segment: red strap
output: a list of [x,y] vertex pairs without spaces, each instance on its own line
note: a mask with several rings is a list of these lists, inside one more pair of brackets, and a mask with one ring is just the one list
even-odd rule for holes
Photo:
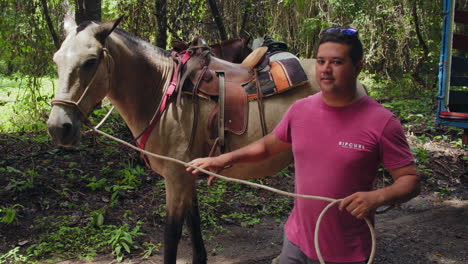
[[[177,81],[180,70],[190,58],[190,54],[185,51],[181,51],[177,56],[182,56],[179,63],[173,73],[171,82],[168,88],[162,97],[159,109],[157,109],[157,112],[151,123],[141,136],[136,142],[137,147],[144,150],[147,142],[155,126],[159,121],[162,115],[167,108],[167,104],[170,99],[173,95],[176,87],[177,87]],[[147,157],[143,159],[148,163]]]
[[442,118],[455,119],[468,119],[468,113],[449,112],[447,112],[449,111],[440,111],[440,115],[438,115]]

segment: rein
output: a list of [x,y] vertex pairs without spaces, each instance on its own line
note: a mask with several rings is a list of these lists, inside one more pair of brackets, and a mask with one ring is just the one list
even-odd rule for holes
[[[51,106],[58,105],[63,105],[76,107],[79,111],[81,115],[81,117],[84,121],[84,123],[90,126],[92,123],[89,119],[87,113],[80,105],[80,104],[92,85],[97,75],[99,65],[98,65],[96,70],[94,73],[92,78],[81,95],[79,99],[75,102],[75,101],[64,99],[58,99],[54,98],[51,102]],[[103,58],[106,59],[107,64],[108,76],[108,89],[110,88],[111,82],[111,76],[110,76],[112,72],[111,67],[114,63],[114,61],[107,48],[103,48],[102,50]]]

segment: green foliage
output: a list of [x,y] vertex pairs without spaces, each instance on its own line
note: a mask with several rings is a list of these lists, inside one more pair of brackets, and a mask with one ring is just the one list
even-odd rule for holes
[[119,171],[118,170],[118,174],[121,178],[120,183],[135,188],[141,185],[141,181],[138,180],[138,177],[144,176],[147,174],[146,173],[142,167],[138,165],[134,168],[132,164],[128,164],[125,168]]
[[161,247],[162,247],[162,243],[152,244],[154,243],[148,242],[144,242],[142,246],[143,254],[143,259],[147,259],[155,253],[159,252]]
[[425,148],[421,147],[411,146],[411,149],[415,158],[417,164],[425,164],[429,163],[429,153]]
[[105,208],[102,208],[91,212],[90,214],[90,218],[91,222],[90,223],[92,226],[99,227],[103,225],[104,223],[104,218]]
[[210,227],[214,231],[218,231],[223,228],[217,224],[218,218],[216,212],[223,206],[225,202],[223,197],[226,192],[228,187],[226,181],[216,181],[216,188],[212,188],[204,184],[199,185],[197,189],[198,191],[198,196],[200,212],[200,216],[203,227]]
[[121,192],[129,190],[133,190],[134,188],[133,186],[125,185],[120,185],[116,184],[114,185],[105,187],[105,190],[109,192],[112,192],[110,201],[110,205],[111,207],[116,205],[118,203],[118,199],[120,192]]
[[[143,234],[139,230],[143,222],[138,222],[136,226],[130,230],[130,226],[126,225],[118,227],[112,225],[96,224],[100,222],[99,217],[103,212],[102,208],[91,213],[92,220],[87,226],[76,226],[76,220],[74,217],[64,216],[53,219],[48,217],[41,219],[37,222],[36,228],[41,228],[47,230],[41,236],[37,243],[27,248],[27,256],[32,260],[44,260],[51,261],[72,258],[83,258],[90,259],[98,254],[106,252],[110,249],[120,263],[126,253],[131,253],[132,249],[140,248],[135,241],[135,238]],[[92,219],[97,216],[97,221]]]
[[240,221],[242,227],[252,226],[260,222],[260,218],[259,215],[254,214],[250,214],[238,213],[234,212],[227,215],[222,215],[221,218],[228,221],[234,221],[232,220]]
[[71,258],[90,258],[99,253],[103,253],[106,249],[106,245],[105,241],[108,240],[115,227],[113,226],[103,226],[96,228],[91,225],[83,226],[76,226],[74,217],[66,216],[54,218],[46,217],[37,221],[36,228],[42,228],[48,231],[42,233],[37,243],[27,248],[27,252],[30,257],[34,259],[53,260],[57,260]]
[[24,206],[20,204],[15,204],[15,205],[8,207],[0,206],[0,222],[2,222],[8,224],[14,223],[16,224],[18,223],[17,214],[17,208],[24,208]]
[[433,116],[434,114],[434,108],[435,106],[428,96],[420,96],[425,99],[395,99],[391,101],[382,103],[382,105],[389,109],[391,111],[404,123],[411,122],[410,126],[419,125],[425,124],[429,126],[434,126]]
[[447,197],[445,196],[450,196],[452,194],[453,190],[453,188],[447,187],[441,187],[438,189],[440,190],[434,193],[436,194],[442,198]]
[[87,186],[91,188],[94,191],[99,190],[97,189],[102,189],[106,186],[107,180],[106,178],[102,178],[98,180],[97,180],[95,176],[91,178],[90,182]]
[[27,190],[32,189],[34,185],[34,179],[40,175],[36,172],[32,170],[28,170],[24,173],[18,170],[14,169],[10,167],[7,167],[7,171],[21,174],[17,176],[17,178],[12,175],[7,186],[4,188],[7,190],[13,190],[19,192],[23,192]]
[[9,251],[4,254],[0,254],[0,264],[13,264],[11,263],[18,264],[27,264],[25,263],[31,264],[36,263],[35,261],[31,261],[29,257],[20,253],[20,247],[15,247]]
[[[46,131],[46,120],[47,114],[50,110],[50,101],[52,97],[54,84],[55,80],[44,78],[35,81],[36,88],[32,90],[28,88],[28,80],[21,80],[22,76],[16,76],[12,78],[0,77],[0,103],[0,118],[0,133],[27,131]],[[44,136],[39,139],[39,141],[49,140]]]
[[113,231],[112,236],[107,242],[111,246],[112,250],[112,254],[116,256],[118,262],[122,261],[126,252],[131,254],[132,249],[136,249],[140,248],[136,244],[134,240],[136,237],[142,235],[139,231],[142,222],[139,221],[136,227],[129,231],[127,224]]

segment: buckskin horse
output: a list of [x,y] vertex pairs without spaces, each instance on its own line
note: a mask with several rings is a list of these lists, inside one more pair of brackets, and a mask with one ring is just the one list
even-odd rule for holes
[[[48,122],[48,130],[54,144],[69,147],[77,145],[80,139],[80,127],[86,120],[96,103],[107,97],[125,121],[134,137],[140,135],[148,126],[163,99],[164,93],[171,84],[172,77],[177,65],[168,51],[153,46],[116,28],[120,20],[98,23],[90,22],[77,26],[72,17],[66,17],[64,23],[66,38],[53,58],[57,66],[58,76],[58,84]],[[186,220],[193,249],[193,263],[206,263],[207,258],[201,232],[195,185],[197,177],[185,172],[184,166],[148,157],[148,165],[156,172],[165,178],[167,218],[164,233],[164,264],[176,263],[178,245],[184,220]],[[198,103],[199,110],[198,121],[194,134],[192,148],[188,147],[192,132],[194,100],[192,96],[183,95],[178,103],[170,100],[149,135],[145,149],[151,152],[187,161],[207,155],[214,142],[207,128],[210,113],[218,103],[212,99],[200,99]],[[314,60],[300,61],[310,81],[281,94],[263,99],[266,126],[269,133],[291,104],[296,100],[317,92],[319,89],[314,80]],[[234,166],[223,171],[224,175],[236,178],[246,179],[272,175],[288,165],[292,160],[292,153],[287,152],[254,165],[246,164]],[[247,130],[242,135],[228,134],[227,149],[236,149],[262,137],[262,131],[259,124],[259,111],[255,100],[248,103],[249,104]],[[248,67],[230,63],[211,56],[209,66],[217,70],[225,70],[227,84],[235,74],[251,71]]]

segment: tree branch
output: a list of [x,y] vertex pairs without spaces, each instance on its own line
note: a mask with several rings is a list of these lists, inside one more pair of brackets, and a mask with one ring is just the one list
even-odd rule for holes
[[214,19],[220,34],[221,41],[227,40],[227,35],[223,22],[216,3],[216,0],[207,0],[207,1],[210,6]]
[[41,4],[43,9],[43,14],[45,18],[46,22],[54,42],[56,49],[59,49],[60,47],[60,42],[57,34],[53,26],[53,24],[49,14],[49,10],[48,8],[47,1],[45,0],[41,0]]
[[161,48],[166,49],[167,45],[167,32],[168,28],[167,13],[167,1],[165,0],[155,0],[155,13],[157,25],[156,36],[156,46],[160,47]]
[[417,1],[413,1],[412,12],[412,13],[414,20],[415,30],[416,34],[419,44],[423,51],[423,56],[418,59],[418,62],[413,71],[412,75],[413,77],[419,84],[424,85],[424,81],[418,75],[423,63],[427,58],[429,53],[429,50],[427,46],[422,37],[421,31],[420,29],[419,20],[417,12]]

